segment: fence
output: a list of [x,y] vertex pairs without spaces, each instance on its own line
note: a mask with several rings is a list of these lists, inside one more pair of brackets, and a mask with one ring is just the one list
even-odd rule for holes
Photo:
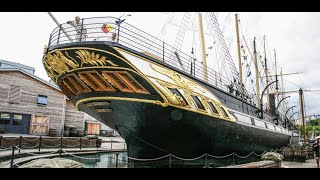
[[[195,168],[205,168],[226,167],[252,162],[260,161],[262,155],[268,151],[265,151],[260,154],[256,154],[254,151],[245,156],[241,156],[235,153],[223,156],[216,156],[206,153],[198,157],[190,159],[182,158],[178,156],[171,154],[163,155],[165,156],[149,159],[140,159],[127,156],[118,152],[114,154],[101,157],[87,157],[79,156],[61,149],[47,154],[60,153],[60,157],[64,152],[63,156],[67,155],[73,158],[74,160],[82,162],[85,161],[100,161],[107,158],[107,161],[113,162],[113,166],[108,166],[112,168],[125,167],[131,167],[148,168],[152,167],[179,168],[183,167],[188,168],[190,167]],[[23,152],[26,150],[20,149],[18,146],[14,145],[10,148],[12,151],[11,161],[3,165],[10,165],[10,168],[24,167],[19,165],[14,162],[15,149]],[[33,156],[38,156],[39,154],[24,152]],[[276,150],[272,150],[269,152],[277,152],[281,151],[277,149]],[[98,156],[95,153],[94,156]]]

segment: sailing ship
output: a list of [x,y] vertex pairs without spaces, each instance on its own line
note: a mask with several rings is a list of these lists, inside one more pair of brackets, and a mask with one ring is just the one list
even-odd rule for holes
[[[79,110],[85,112],[114,129],[126,140],[128,156],[140,159],[151,159],[170,154],[185,158],[193,158],[207,153],[212,155],[223,156],[234,152],[240,155],[246,155],[252,152],[258,153],[278,149],[290,143],[291,133],[283,123],[284,119],[259,107],[260,96],[254,100],[243,85],[239,85],[240,77],[235,67],[229,60],[229,72],[233,75],[233,79],[229,79],[218,72],[207,67],[205,51],[203,51],[203,63],[197,64],[188,54],[125,22],[119,18],[109,17],[83,18],[78,28],[74,28],[67,23],[61,24],[51,32],[49,43],[43,58],[43,63],[48,75],[61,89]],[[213,21],[217,21],[214,13],[209,14]],[[200,34],[202,22],[201,14],[199,14]],[[204,48],[203,34],[201,43]],[[224,51],[228,51],[226,47]]]

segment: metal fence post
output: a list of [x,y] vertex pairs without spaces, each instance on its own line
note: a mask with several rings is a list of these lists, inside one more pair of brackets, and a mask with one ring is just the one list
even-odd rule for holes
[[165,42],[163,40],[163,62],[165,62],[164,57],[164,52]]
[[59,29],[57,41],[57,46],[59,43],[60,37],[60,33],[62,25],[61,23],[59,26]]
[[118,21],[117,25],[118,24],[117,40],[117,43],[119,43],[119,40],[120,36],[119,38],[120,30],[120,21],[121,21],[119,17]]
[[111,140],[111,151],[112,149],[112,138]]
[[13,144],[12,147],[12,154],[11,159],[10,168],[11,168],[15,167],[13,166],[14,156],[15,144]]
[[40,152],[41,145],[42,139],[42,137],[40,135],[39,142],[39,147],[38,151]]
[[205,159],[205,167],[207,168],[208,167],[207,154],[206,152]]
[[83,19],[82,17],[81,28],[79,41],[81,42],[82,38],[83,28]]
[[233,159],[232,165],[235,165],[235,153],[233,151],[233,157],[232,155]]
[[22,136],[20,136],[19,143],[19,154],[20,152],[21,146]]
[[118,165],[118,157],[119,153],[116,153],[116,169]]
[[60,145],[60,157],[62,157],[61,152],[62,154],[62,144],[63,138],[61,136]]
[[171,168],[171,152],[169,155],[169,168]]
[[252,155],[251,162],[254,162],[254,153],[252,151]]
[[80,151],[82,147],[82,138],[80,136]]

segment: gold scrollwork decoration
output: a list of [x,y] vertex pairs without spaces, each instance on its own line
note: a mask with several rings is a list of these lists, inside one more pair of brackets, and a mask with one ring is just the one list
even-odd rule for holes
[[95,53],[93,50],[91,53],[86,50],[79,50],[75,52],[78,56],[75,57],[78,57],[81,61],[80,67],[81,66],[82,68],[83,64],[89,64],[97,66],[104,66],[108,64],[110,64],[112,66],[118,66],[118,65],[114,63],[110,60],[105,57],[106,56],[102,56],[99,54],[95,54]]
[[43,63],[47,72],[48,76],[56,83],[57,77],[70,70],[79,68],[83,67],[84,64],[90,64],[96,66],[106,66],[108,65],[116,67],[119,66],[110,60],[105,57],[98,54],[93,51],[90,53],[89,51],[82,49],[75,51],[77,55],[75,59],[71,57],[68,53],[68,51],[64,51],[63,54],[61,51],[56,49],[51,52],[48,53],[44,58]]

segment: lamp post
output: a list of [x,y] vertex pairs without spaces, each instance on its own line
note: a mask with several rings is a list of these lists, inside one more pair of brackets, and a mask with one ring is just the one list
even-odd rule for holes
[[260,105],[261,117],[259,118],[263,119],[263,101],[262,103],[264,93],[269,86],[274,83],[278,81],[279,80],[276,80],[268,84],[262,92],[261,97]]
[[[295,105],[293,106],[292,106],[289,108],[287,110],[284,116],[285,120],[285,129],[287,125],[287,120],[286,122],[287,118],[286,115],[289,111],[291,109],[297,106]],[[289,117],[289,119],[290,119],[290,118]]]

